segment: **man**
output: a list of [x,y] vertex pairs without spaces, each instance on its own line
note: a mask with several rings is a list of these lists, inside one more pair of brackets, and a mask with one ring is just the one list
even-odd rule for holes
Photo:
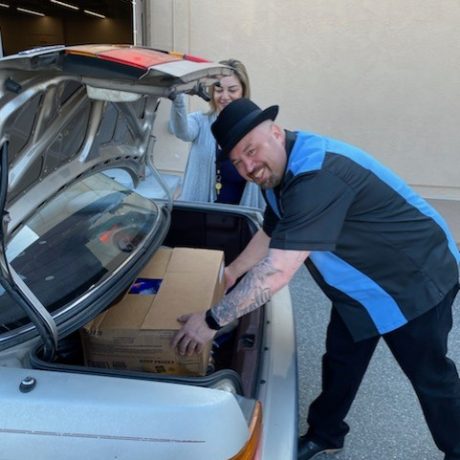
[[266,303],[274,293],[287,284],[301,264],[305,263],[315,280],[330,299],[333,306],[328,327],[323,367],[322,392],[309,409],[307,434],[299,440],[299,459],[308,460],[324,452],[338,452],[350,427],[344,422],[380,336],[385,340],[396,360],[413,385],[435,442],[447,460],[460,460],[460,381],[455,365],[447,356],[447,338],[452,325],[452,304],[459,287],[459,251],[442,217],[399,178],[363,151],[338,141],[309,133],[284,131],[274,123],[279,107],[273,106],[263,111],[249,99],[241,99],[233,102],[222,111],[211,128],[224,156],[228,155],[242,177],[258,184],[263,189],[267,205],[263,226],[236,260],[226,268],[226,283],[231,287],[241,275],[246,274],[235,288],[207,312],[182,317],[183,326],[173,341],[181,353],[192,353],[213,337],[217,329]]

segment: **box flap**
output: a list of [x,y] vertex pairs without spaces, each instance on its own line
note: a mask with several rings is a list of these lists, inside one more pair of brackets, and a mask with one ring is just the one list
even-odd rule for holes
[[180,323],[177,322],[177,317],[183,314],[206,310],[223,295],[223,272],[224,266],[223,253],[219,251],[202,250],[183,248],[175,248],[172,255],[159,292],[155,297],[142,325],[142,329],[161,329],[176,330],[180,328]]
[[170,248],[164,247],[160,247],[149,261],[141,271],[138,276],[138,278],[162,278],[166,271],[172,255],[174,251]]
[[[128,290],[121,300],[110,308],[99,315],[93,320],[84,326],[84,329],[93,334],[97,331],[103,329],[107,330],[112,329],[140,329],[146,315],[151,305],[155,295],[135,294],[130,294]],[[169,248],[159,248],[140,273],[133,284],[135,284],[137,279],[143,278],[162,279],[165,273],[173,251]]]
[[186,248],[178,247],[173,250],[168,267],[168,272],[193,272],[198,271],[204,274],[209,273],[213,274],[216,270],[216,267],[220,267],[223,261],[223,254],[221,251],[201,249]]
[[213,289],[210,289],[210,280],[206,279],[199,273],[182,272],[184,273],[167,273],[158,294],[153,301],[150,309],[146,316],[142,325],[142,329],[164,329],[173,330],[181,328],[176,318],[182,314],[202,311],[208,308],[212,301],[213,293]]
[[154,296],[132,295],[128,294],[123,300],[112,307],[107,311],[99,327],[107,330],[120,328],[127,329],[138,329],[140,328],[151,305]]

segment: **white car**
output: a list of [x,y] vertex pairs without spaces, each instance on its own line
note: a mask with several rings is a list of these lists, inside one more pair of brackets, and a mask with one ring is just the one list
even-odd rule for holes
[[[289,292],[286,288],[260,309],[240,319],[237,325],[213,351],[214,365],[205,376],[179,376],[84,365],[79,329],[118,300],[160,245],[224,250],[226,263],[236,257],[260,225],[261,217],[257,210],[237,206],[173,202],[161,177],[152,167],[155,153],[152,129],[159,101],[181,92],[205,96],[204,88],[218,76],[228,73],[227,67],[186,56],[133,46],[86,45],[74,47],[59,46],[28,51],[0,59],[0,205],[2,209],[0,264],[0,459],[15,460],[22,458],[45,459],[207,460],[236,459],[288,460],[297,458],[297,376],[294,324]],[[158,178],[166,199],[146,197],[138,193],[139,178]],[[129,232],[132,237],[128,245],[119,243],[117,232]],[[120,171],[132,178],[132,186],[114,178]],[[100,238],[110,228],[110,238]]]

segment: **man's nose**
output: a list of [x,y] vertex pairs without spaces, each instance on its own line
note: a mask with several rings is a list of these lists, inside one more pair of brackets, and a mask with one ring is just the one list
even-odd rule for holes
[[254,163],[251,158],[245,158],[243,162],[245,170],[247,174],[247,175],[251,175],[253,173],[254,169]]

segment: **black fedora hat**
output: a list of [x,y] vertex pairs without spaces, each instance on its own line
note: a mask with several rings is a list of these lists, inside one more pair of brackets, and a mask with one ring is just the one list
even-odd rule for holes
[[246,98],[240,98],[232,102],[223,109],[211,127],[212,132],[221,150],[218,159],[221,160],[225,159],[233,148],[244,136],[261,123],[267,120],[275,120],[279,109],[277,105],[271,106],[262,111],[254,102]]

